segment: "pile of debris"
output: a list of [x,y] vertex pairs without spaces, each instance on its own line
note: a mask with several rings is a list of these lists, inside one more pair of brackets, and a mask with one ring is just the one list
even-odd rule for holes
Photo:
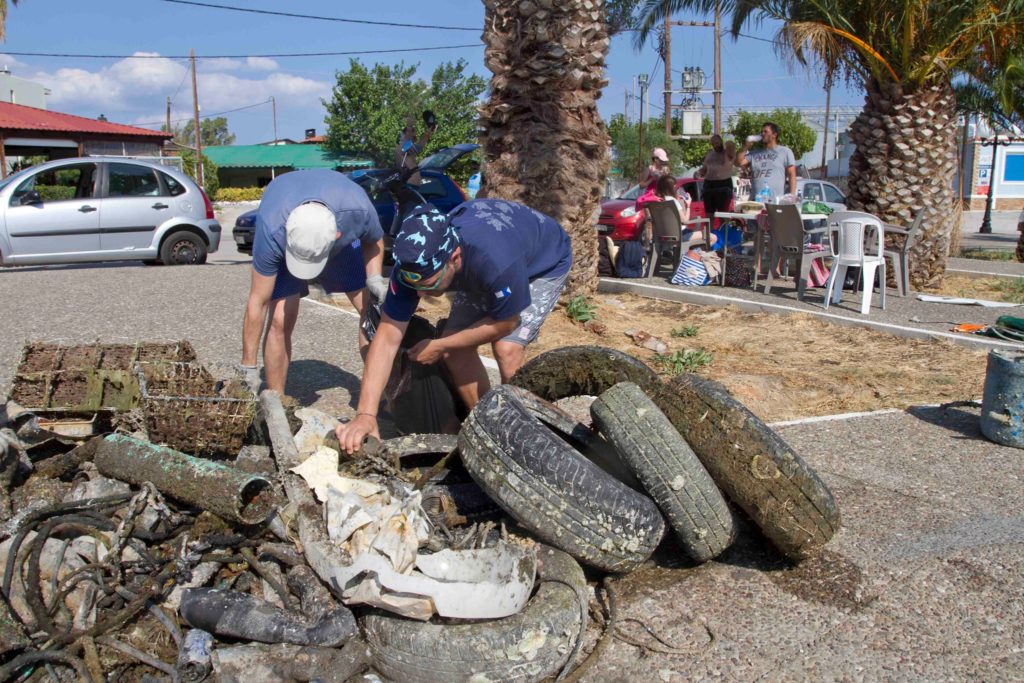
[[[604,573],[628,573],[648,560],[670,527],[688,556],[700,563],[724,551],[736,537],[735,502],[785,555],[795,561],[817,553],[838,527],[838,513],[828,489],[789,447],[716,384],[690,375],[665,384],[646,365],[619,352],[589,346],[560,349],[531,360],[513,381],[489,392],[464,420],[457,435],[429,434],[366,442],[354,457],[338,452],[334,418],[307,408],[288,414],[274,391],[255,398],[238,380],[217,377],[178,346],[161,359],[141,359],[143,344],[130,347],[115,391],[108,392],[107,347],[27,347],[11,395],[0,421],[0,473],[3,477],[0,624],[0,680],[183,681],[344,681],[370,670],[388,680],[424,681],[561,679],[577,662],[588,620],[590,592],[581,563]],[[547,401],[570,396],[594,396],[591,427]],[[104,388],[80,393],[55,391],[70,371],[85,373],[87,385]],[[87,368],[64,367],[62,362],[95,353]],[[25,390],[31,379],[46,390]]]

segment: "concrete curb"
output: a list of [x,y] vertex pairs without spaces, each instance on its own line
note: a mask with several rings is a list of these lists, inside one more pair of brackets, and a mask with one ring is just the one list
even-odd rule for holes
[[628,282],[611,278],[599,278],[598,292],[611,294],[628,293],[655,299],[708,306],[725,307],[734,305],[746,312],[762,312],[780,314],[807,314],[836,324],[862,327],[906,338],[928,340],[939,339],[971,348],[987,350],[996,349],[1020,349],[1020,345],[986,338],[966,336],[862,319],[851,318],[825,312],[809,310],[785,305],[756,302],[734,297],[671,287]]

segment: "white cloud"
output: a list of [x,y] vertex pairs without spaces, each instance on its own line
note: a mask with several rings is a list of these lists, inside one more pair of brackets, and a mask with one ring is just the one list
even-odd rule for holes
[[200,73],[207,71],[211,72],[226,71],[232,71],[237,70],[243,67],[243,62],[236,59],[228,58],[211,58],[198,60],[199,70]]
[[275,71],[279,69],[279,65],[275,60],[264,57],[248,57],[246,60],[246,64],[250,69],[268,71]]
[[[4,67],[13,72],[15,71],[29,68],[28,65],[22,62],[15,57],[0,52],[0,67]],[[16,72],[12,75],[18,75]]]
[[[152,59],[123,59],[110,64],[41,69],[18,63],[18,76],[42,83],[51,91],[47,105],[52,110],[92,117],[102,112],[112,121],[133,124],[158,124],[166,118],[164,106],[167,96],[174,96],[172,120],[191,118],[191,88],[187,60],[174,60],[147,53]],[[198,84],[201,114],[205,116],[264,102],[272,96],[276,98],[278,117],[283,129],[294,116],[302,127],[322,118],[321,98],[329,97],[334,83],[287,73],[274,60],[266,58],[249,58],[245,60],[221,59],[200,61]],[[245,126],[246,112],[238,112],[239,125]],[[270,139],[260,131],[249,134],[254,138]],[[0,52],[0,67],[4,58]]]

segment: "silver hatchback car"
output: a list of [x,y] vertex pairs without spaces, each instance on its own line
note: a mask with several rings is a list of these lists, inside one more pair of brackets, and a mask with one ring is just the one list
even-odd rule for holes
[[56,160],[31,167],[0,181],[0,266],[127,260],[174,265],[204,263],[208,254],[218,251],[222,228],[215,219],[211,201],[192,179],[176,169],[136,159],[93,157]]

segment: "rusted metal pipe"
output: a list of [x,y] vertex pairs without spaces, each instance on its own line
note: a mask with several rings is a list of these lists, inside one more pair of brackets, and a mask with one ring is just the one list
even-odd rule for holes
[[247,473],[209,460],[193,457],[169,448],[152,444],[121,434],[114,434],[104,438],[96,448],[94,463],[102,475],[138,485],[149,481],[162,493],[212,513],[226,520],[249,525],[264,522],[274,509],[274,498],[270,481],[263,477]]

